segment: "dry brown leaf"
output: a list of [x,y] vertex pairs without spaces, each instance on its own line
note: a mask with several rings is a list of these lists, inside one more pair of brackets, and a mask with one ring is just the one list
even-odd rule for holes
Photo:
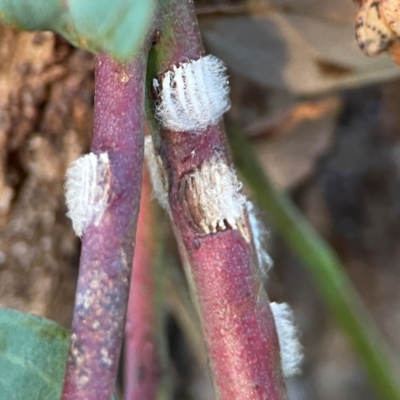
[[398,0],[365,0],[359,3],[359,7],[355,17],[356,40],[360,48],[365,55],[373,57],[387,51],[398,66],[400,63],[400,5]]
[[368,59],[358,50],[354,35],[354,27],[352,22],[356,6],[348,0],[310,0],[306,1],[284,0],[259,1],[249,0],[246,4],[248,12],[237,15],[223,14],[208,16],[200,16],[200,24],[206,44],[209,50],[224,60],[233,71],[264,86],[285,89],[297,94],[315,94],[337,89],[360,86],[392,78],[400,74],[387,55],[373,60]]

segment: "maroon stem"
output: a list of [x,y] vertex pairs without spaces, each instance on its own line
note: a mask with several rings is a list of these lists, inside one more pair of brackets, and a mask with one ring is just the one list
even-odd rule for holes
[[[239,231],[230,229],[212,234],[198,234],[190,223],[185,207],[185,201],[180,190],[183,178],[194,170],[201,168],[202,164],[216,157],[230,165],[231,159],[222,125],[210,126],[205,132],[176,132],[161,128],[162,146],[160,151],[168,168],[170,207],[180,249],[199,307],[206,341],[208,346],[217,394],[219,400],[282,400],[287,398],[280,365],[279,346],[273,317],[266,294],[262,292],[261,285],[255,274],[256,257],[253,250],[254,246],[245,239]],[[197,59],[205,54],[191,1],[183,0],[170,0],[163,16],[164,27],[161,31],[160,40],[156,47],[159,73],[163,73],[173,64],[177,64],[188,59]]]
[[114,387],[123,336],[135,235],[139,207],[142,175],[144,116],[144,87],[147,55],[145,52],[132,62],[124,65],[114,61],[107,55],[96,56],[95,77],[95,109],[94,132],[91,151],[95,153],[107,152],[110,160],[111,177],[110,198],[108,206],[99,225],[90,225],[83,235],[79,275],[72,329],[72,333],[62,397],[62,400],[110,400]]
[[[184,260],[188,260],[187,270],[192,279],[200,310],[205,336],[208,346],[218,398],[222,400],[258,400],[262,399],[275,400],[286,399],[285,388],[281,375],[279,349],[273,317],[265,294],[261,295],[262,289],[254,273],[255,260],[252,245],[246,241],[239,231],[230,229],[207,235],[198,235],[188,222],[179,188],[182,177],[215,155],[215,149],[227,153],[225,140],[219,127],[213,126],[200,135],[163,131],[164,143],[163,151],[170,167],[170,203],[173,220],[178,232],[178,239]],[[196,147],[196,153],[191,152]]]
[[160,377],[159,357],[158,352],[156,331],[157,323],[155,293],[155,268],[156,246],[154,230],[157,225],[151,200],[151,189],[147,171],[144,167],[143,174],[142,196],[141,202],[131,283],[126,326],[125,331],[125,345],[124,356],[125,360],[124,383],[124,399],[129,400],[155,400],[158,392]]

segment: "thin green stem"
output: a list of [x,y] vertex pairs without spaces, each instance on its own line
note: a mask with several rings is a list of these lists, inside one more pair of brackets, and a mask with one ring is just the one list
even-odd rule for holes
[[368,311],[363,304],[351,282],[346,275],[344,268],[338,257],[333,250],[319,235],[311,225],[303,216],[289,198],[275,189],[261,167],[250,144],[237,127],[232,125],[228,135],[232,149],[234,161],[238,169],[253,192],[260,207],[268,212],[272,223],[302,262],[309,272],[321,296],[326,303],[339,325],[347,335],[357,354],[363,363],[371,381],[375,386],[382,399],[389,400],[400,400],[400,388],[397,383],[398,378],[392,369],[388,350]]

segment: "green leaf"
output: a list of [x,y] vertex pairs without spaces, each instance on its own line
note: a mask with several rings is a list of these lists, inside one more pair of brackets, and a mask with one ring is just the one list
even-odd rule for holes
[[[69,343],[69,331],[52,321],[39,317],[0,307],[0,400],[59,400],[61,395]],[[114,395],[111,400],[116,400]]]
[[20,29],[31,30],[52,30],[62,35],[73,44],[87,49],[95,53],[105,52],[122,61],[127,61],[132,58],[149,30],[155,8],[155,0],[71,0],[67,2],[63,0],[0,0],[0,21]]
[[0,309],[0,398],[10,400],[59,400],[61,393],[69,341],[69,332],[57,324],[48,320],[31,315],[23,314],[14,310]]

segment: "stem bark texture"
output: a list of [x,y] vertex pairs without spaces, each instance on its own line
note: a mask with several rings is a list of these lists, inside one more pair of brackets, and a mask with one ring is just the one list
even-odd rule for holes
[[125,329],[125,347],[124,396],[126,400],[155,400],[158,394],[161,372],[157,341],[156,288],[155,266],[157,249],[155,233],[156,221],[154,210],[151,200],[151,188],[146,168],[144,168],[141,202],[132,275],[128,308],[127,321]]
[[111,179],[110,196],[108,206],[99,224],[89,226],[83,235],[82,248],[70,347],[62,396],[62,400],[110,400],[113,392],[123,337],[135,236],[139,207],[142,175],[144,116],[144,88],[147,55],[140,55],[132,62],[125,64],[118,63],[105,54],[96,56],[95,75],[95,109],[94,132],[91,151],[96,154],[107,152],[110,160]]
[[[257,261],[250,233],[247,238],[240,230],[230,228],[213,233],[201,234],[195,230],[188,216],[181,184],[194,171],[199,171],[204,164],[217,159],[229,166],[231,162],[229,149],[222,124],[210,126],[202,132],[179,132],[161,128],[160,132],[162,141],[160,152],[168,171],[169,195],[171,214],[180,251],[199,311],[208,348],[218,400],[282,400],[287,398],[281,371],[278,339],[268,299],[257,276]],[[191,60],[196,60],[205,55],[192,3],[185,0],[170,0],[162,11],[162,25],[158,44],[154,47],[157,72],[164,73],[174,65]],[[196,209],[196,199],[190,206],[192,212],[198,216],[202,212]],[[244,211],[245,218],[244,231],[251,231]]]

